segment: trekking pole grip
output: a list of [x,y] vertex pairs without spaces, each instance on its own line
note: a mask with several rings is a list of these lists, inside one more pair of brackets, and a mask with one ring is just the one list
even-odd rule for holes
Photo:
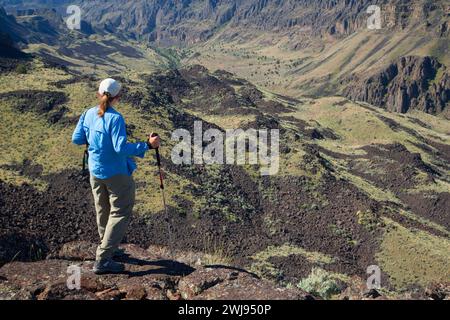
[[[156,153],[156,157],[158,166],[161,166],[161,160],[159,150],[159,148],[155,148]],[[152,133],[150,137],[155,137],[159,136],[158,133]]]

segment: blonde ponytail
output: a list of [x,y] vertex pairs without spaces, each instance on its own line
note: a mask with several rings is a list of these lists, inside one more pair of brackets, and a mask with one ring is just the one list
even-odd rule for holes
[[98,115],[101,117],[103,117],[106,111],[113,99],[110,94],[111,93],[106,92],[100,97],[100,101]]

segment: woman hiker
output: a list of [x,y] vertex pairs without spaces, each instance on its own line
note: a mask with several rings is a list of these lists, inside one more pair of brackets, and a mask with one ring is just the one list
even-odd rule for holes
[[88,145],[90,179],[97,217],[97,224],[101,242],[96,251],[96,259],[93,270],[97,274],[122,272],[124,268],[123,264],[115,262],[112,258],[120,252],[118,247],[126,232],[131,216],[135,200],[135,184],[131,174],[137,167],[133,158],[135,156],[143,158],[148,149],[155,149],[159,147],[160,141],[159,137],[150,135],[147,142],[131,143],[127,142],[125,122],[123,116],[113,108],[119,101],[121,87],[120,83],[112,79],[106,79],[101,82],[97,95],[99,99],[99,105],[84,112],[80,118],[72,137],[73,144],[82,145]]

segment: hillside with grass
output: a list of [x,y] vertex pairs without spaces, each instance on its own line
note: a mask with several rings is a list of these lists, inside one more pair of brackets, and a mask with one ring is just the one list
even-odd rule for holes
[[[270,298],[280,291],[285,299],[445,298],[449,296],[450,260],[450,149],[448,53],[448,13],[445,1],[381,1],[386,30],[366,30],[366,1],[180,1],[133,1],[114,8],[118,1],[98,2],[98,9],[85,1],[75,1],[86,10],[85,29],[66,31],[63,18],[65,2],[1,1],[7,12],[0,11],[0,212],[0,299],[62,299],[73,295],[60,286],[61,268],[76,260],[90,276],[78,299],[167,299]],[[118,79],[124,87],[117,110],[126,118],[128,141],[143,141],[149,132],[158,132],[163,142],[161,148],[169,218],[165,217],[155,156],[151,150],[144,159],[137,159],[138,169],[134,174],[137,189],[134,216],[124,242],[132,259],[123,261],[134,276],[92,280],[89,270],[98,236],[88,175],[81,170],[84,148],[71,144],[71,136],[81,113],[97,104],[96,90],[100,80],[108,76]],[[187,129],[193,138],[195,121],[202,121],[202,129],[279,129],[279,173],[262,177],[260,165],[174,164],[170,155],[177,142],[171,138],[175,129]],[[367,266],[380,266],[382,290],[366,291]],[[166,261],[159,266],[167,272],[159,278],[145,273],[145,262],[133,266],[134,259]],[[55,282],[45,278],[56,269]],[[250,297],[245,285],[259,293]],[[43,278],[37,274],[26,270],[42,270]],[[177,267],[169,272],[168,260]]]

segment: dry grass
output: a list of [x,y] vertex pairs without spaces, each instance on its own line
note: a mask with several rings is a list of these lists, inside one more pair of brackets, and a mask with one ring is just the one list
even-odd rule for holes
[[287,244],[280,246],[269,246],[263,251],[256,254],[251,257],[253,260],[260,261],[266,261],[270,258],[275,257],[287,257],[293,255],[301,255],[307,260],[312,263],[321,264],[329,264],[334,262],[334,258],[328,255],[318,252],[314,252],[308,251],[300,247]]
[[[133,73],[151,73],[163,67],[168,65],[167,60],[155,52],[155,50],[146,45],[131,41],[124,42],[111,35],[92,35],[88,39],[76,40],[67,47],[67,49],[76,49],[80,45],[91,42],[97,42],[114,51],[104,57],[104,64],[98,64],[94,62],[73,57],[66,56],[61,54],[53,47],[42,43],[36,44],[30,44],[25,51],[31,53],[36,53],[42,50],[46,51],[55,57],[66,61],[72,64],[71,69],[84,74],[90,74],[94,73],[100,77],[106,77],[119,72],[124,76],[128,76]],[[113,41],[124,47],[131,47],[141,55],[140,57],[130,57],[111,46],[107,46],[109,41]]]
[[281,246],[269,246],[263,251],[257,253],[250,257],[254,262],[250,265],[250,270],[262,277],[267,278],[277,279],[281,277],[283,273],[283,270],[277,269],[269,260],[270,258],[277,257],[288,257],[292,255],[300,255],[310,262],[319,266],[329,264],[334,262],[334,258],[328,255],[318,252],[311,252],[299,247],[288,244],[285,244]]
[[389,219],[385,219],[387,228],[382,241],[380,251],[377,255],[377,260],[380,265],[381,269],[389,275],[391,283],[398,289],[405,289],[408,285],[418,284],[424,286],[434,282],[444,282],[450,280],[450,241],[448,238],[438,237],[424,231],[406,228],[395,222]]

